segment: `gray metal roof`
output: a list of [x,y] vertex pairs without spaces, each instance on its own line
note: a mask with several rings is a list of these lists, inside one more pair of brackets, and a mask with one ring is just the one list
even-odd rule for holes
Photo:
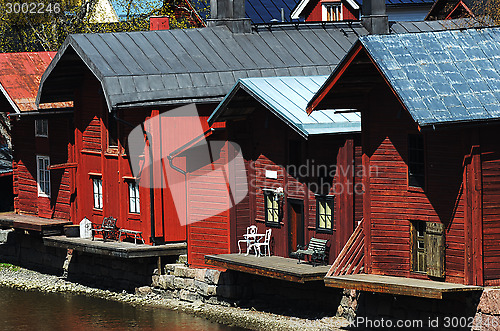
[[73,92],[80,82],[86,66],[90,69],[100,82],[109,108],[196,102],[219,102],[239,78],[253,77],[323,75],[330,74],[360,35],[366,35],[367,31],[358,23],[344,23],[300,25],[279,25],[244,34],[234,34],[226,27],[119,33],[69,35],[42,78],[37,98],[38,103],[74,100]]
[[336,113],[334,109],[314,111],[309,117],[306,112],[306,105],[329,76],[301,76],[299,77],[276,77],[240,79],[216,109],[209,119],[210,124],[216,121],[220,121],[237,116],[244,116],[254,111],[242,105],[241,100],[241,94],[248,95],[258,102],[305,138],[311,135],[361,132],[361,119],[359,113]]
[[496,119],[500,118],[500,28],[485,28],[410,34],[382,35],[373,35],[360,38],[360,41],[406,107],[415,121],[422,126],[443,123]]
[[412,33],[427,32],[448,30],[469,28],[481,26],[480,22],[474,19],[465,18],[463,19],[443,20],[427,21],[415,21],[399,22],[395,22],[391,24],[390,29],[391,33]]

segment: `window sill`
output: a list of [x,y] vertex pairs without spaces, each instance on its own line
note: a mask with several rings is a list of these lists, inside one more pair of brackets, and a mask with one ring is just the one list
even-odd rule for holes
[[333,229],[329,229],[315,228],[315,230],[317,233],[328,234],[333,234],[334,230]]
[[282,224],[283,225],[285,224],[281,222],[275,223],[265,222],[266,227],[277,228],[281,228]]

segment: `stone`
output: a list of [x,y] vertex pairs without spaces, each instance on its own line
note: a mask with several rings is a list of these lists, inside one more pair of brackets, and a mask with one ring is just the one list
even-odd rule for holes
[[217,285],[218,284],[221,273],[219,270],[211,269],[207,269],[205,273],[205,281],[209,284],[213,285]]
[[193,302],[197,301],[201,301],[203,300],[202,296],[197,293],[186,290],[180,290],[179,293],[179,299],[186,301]]
[[144,296],[149,294],[152,293],[152,288],[148,286],[143,286],[135,289],[135,294],[138,295]]
[[205,299],[204,302],[210,304],[214,305],[218,305],[226,307],[230,307],[231,305],[230,303],[215,296],[211,296],[211,297]]
[[188,277],[185,275],[189,272],[187,271],[189,268],[183,265],[178,264],[177,266],[176,264],[174,271],[174,275],[177,277]]
[[195,275],[194,279],[199,281],[203,282],[205,281],[205,277],[206,271],[208,269],[194,269],[195,271]]
[[196,270],[198,269],[192,268],[187,268],[185,271],[185,277],[188,278],[194,279],[196,275]]
[[174,264],[166,264],[164,268],[165,270],[165,274],[173,274],[176,266],[180,265],[176,263]]
[[481,296],[479,304],[477,310],[484,314],[500,315],[500,289],[490,288],[485,288]]
[[181,264],[185,264],[188,261],[187,256],[186,254],[181,254],[183,255],[179,255],[179,257],[177,261],[177,263]]
[[14,234],[14,230],[10,229],[6,230],[0,229],[0,243],[7,243],[9,238],[9,236],[11,233]]
[[216,285],[210,285],[204,282],[199,281],[195,279],[194,282],[194,287],[196,290],[196,292],[203,296],[207,297],[210,296],[214,296],[218,293],[216,293],[217,287]]
[[158,288],[160,287],[160,281],[159,283],[160,278],[161,277],[157,275],[153,275],[152,278],[152,286]]
[[183,289],[193,291],[195,291],[194,284],[194,279],[187,278],[175,277],[173,280],[173,284],[176,289]]

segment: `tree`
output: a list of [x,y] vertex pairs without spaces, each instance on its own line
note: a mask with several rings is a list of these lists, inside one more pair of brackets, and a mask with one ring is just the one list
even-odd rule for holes
[[68,34],[79,33],[134,31],[143,31],[149,29],[149,16],[169,16],[171,28],[183,28],[198,27],[204,24],[197,12],[188,0],[174,0],[170,1],[164,0],[114,0],[113,7],[124,9],[123,20],[112,22],[100,22],[98,8],[102,8],[103,2],[108,3],[109,0],[58,0],[59,2],[52,0],[6,0],[0,0],[0,33],[3,37],[0,46],[0,52],[47,51],[56,51],[64,41]]

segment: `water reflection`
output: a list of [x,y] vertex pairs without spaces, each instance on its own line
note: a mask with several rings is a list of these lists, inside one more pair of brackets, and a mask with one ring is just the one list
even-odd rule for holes
[[82,296],[66,294],[47,294],[35,292],[25,292],[8,288],[0,287],[0,329],[5,330],[97,330],[101,329],[114,330],[125,330],[129,329],[178,331],[183,330],[231,331],[242,329],[217,324],[185,314],[158,308],[136,307],[127,304]]

